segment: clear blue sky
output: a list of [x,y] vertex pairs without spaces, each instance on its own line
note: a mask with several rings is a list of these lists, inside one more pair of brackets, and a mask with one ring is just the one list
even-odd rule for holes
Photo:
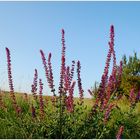
[[50,95],[45,77],[39,50],[43,49],[47,56],[48,52],[52,52],[52,62],[55,80],[55,84],[58,85],[60,69],[61,45],[61,28],[65,28],[66,36],[65,35],[67,51],[66,54],[67,60],[67,64],[71,65],[72,59],[81,61],[82,68],[81,72],[84,90],[86,91],[84,95],[88,97],[87,89],[94,85],[95,80],[99,82],[105,65],[105,61],[108,49],[109,29],[112,23],[115,27],[115,47],[118,64],[121,59],[123,54],[132,55],[134,50],[140,55],[140,2],[0,2],[0,82],[0,88],[7,90],[9,90],[8,85],[6,58],[5,47],[8,47],[11,51],[12,63],[13,79],[15,87],[15,91],[26,92],[30,92],[33,79],[33,73],[35,68],[37,68],[39,73],[39,77],[42,78],[45,85],[44,92]]

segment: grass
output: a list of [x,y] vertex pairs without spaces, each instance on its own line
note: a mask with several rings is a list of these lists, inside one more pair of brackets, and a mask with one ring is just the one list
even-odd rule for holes
[[[41,121],[38,116],[35,120],[30,116],[32,116],[31,109],[29,103],[33,103],[33,97],[30,93],[28,96],[28,101],[27,103],[24,99],[24,94],[22,93],[15,93],[17,101],[17,102],[21,107],[23,111],[19,118],[17,116],[12,108],[11,103],[12,105],[11,100],[9,97],[9,92],[2,92],[1,94],[5,103],[6,106],[8,107],[6,111],[0,109],[0,122],[1,126],[0,131],[0,138],[53,138],[58,138],[58,136],[57,131],[55,135],[56,136],[51,136],[51,133],[55,133],[52,131],[56,131],[57,125],[57,118],[60,116],[53,116],[54,113],[56,115],[55,109],[54,111],[51,102],[51,96],[43,96],[44,102],[47,97],[48,101],[47,108],[45,108],[46,116],[44,121]],[[136,107],[134,108],[132,112],[131,113],[130,103],[129,99],[128,99],[124,96],[122,99],[117,102],[117,107],[119,108],[115,108],[111,113],[110,118],[107,124],[106,129],[110,130],[111,131],[106,131],[103,138],[115,138],[116,132],[118,128],[118,124],[119,126],[121,124],[125,126],[125,131],[123,135],[122,134],[122,138],[139,138],[140,122],[140,117],[139,119],[140,111],[140,103],[137,103]],[[66,118],[68,122],[65,127],[67,127],[67,125],[71,125],[71,124],[72,119],[74,124],[75,125],[70,128],[76,130],[79,124],[80,124],[82,125],[82,121],[86,118],[95,100],[93,102],[93,99],[85,98],[84,101],[84,106],[87,106],[84,111],[84,115],[82,114],[81,116],[80,111],[73,116],[71,116],[70,120]],[[70,132],[65,132],[63,133],[67,136],[62,138],[77,138],[75,137],[77,136],[73,137],[78,134],[73,134],[73,136],[67,134]],[[75,103],[77,103],[79,99],[78,98],[74,98]],[[50,132],[49,136],[46,136],[47,130],[49,134]],[[73,130],[68,130],[73,133],[74,133]],[[80,136],[78,137],[86,138],[88,137],[85,137]],[[81,109],[82,113],[83,113],[83,108]],[[78,128],[81,129],[82,132],[82,128]],[[99,125],[98,123],[97,126]]]

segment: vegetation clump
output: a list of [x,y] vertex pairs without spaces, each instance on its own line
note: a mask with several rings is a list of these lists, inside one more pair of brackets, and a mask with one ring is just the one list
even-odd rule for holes
[[[34,70],[34,75],[33,82],[31,85],[32,96],[26,93],[20,95],[14,92],[14,87],[12,74],[10,49],[6,48],[8,76],[10,92],[0,92],[0,138],[10,138],[27,139],[31,138],[33,139],[37,138],[62,139],[85,139],[118,138],[116,139],[125,138],[140,138],[140,117],[139,119],[140,111],[140,66],[140,61],[135,52],[134,57],[129,57],[128,61],[124,55],[122,62],[121,60],[118,66],[116,63],[116,58],[114,46],[114,40],[115,34],[113,25],[111,25],[110,30],[109,48],[105,65],[104,71],[101,77],[101,81],[97,87],[96,83],[93,91],[89,89],[88,91],[93,98],[88,100],[88,103],[91,99],[93,104],[87,105],[84,96],[84,90],[82,85],[81,72],[81,62],[73,60],[71,66],[68,66],[66,62],[65,32],[62,28],[62,47],[61,58],[60,79],[58,93],[56,91],[54,83],[53,70],[51,62],[52,55],[50,52],[47,60],[44,51],[40,49],[40,53],[47,82],[52,93],[51,97],[43,96],[43,87],[44,85],[41,78],[39,77],[37,69]],[[78,88],[79,96],[78,100],[74,98],[74,90],[77,84]],[[113,66],[110,76],[109,73],[111,58],[113,59]],[[77,81],[73,79],[76,68]]]

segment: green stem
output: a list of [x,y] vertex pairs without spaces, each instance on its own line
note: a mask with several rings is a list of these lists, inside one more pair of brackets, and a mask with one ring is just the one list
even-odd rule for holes
[[103,130],[100,135],[98,139],[101,139],[104,133],[105,129],[105,125],[104,124]]

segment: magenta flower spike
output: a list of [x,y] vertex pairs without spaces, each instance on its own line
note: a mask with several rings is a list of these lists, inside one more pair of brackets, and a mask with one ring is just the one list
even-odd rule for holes
[[81,70],[81,65],[79,60],[77,63],[77,77],[78,87],[80,98],[80,104],[84,103],[83,102],[83,95],[84,91],[82,87],[82,82],[80,74]]
[[124,126],[121,126],[119,129],[119,130],[116,136],[116,139],[120,139],[122,134],[124,130]]
[[51,60],[51,58],[52,56],[50,52],[48,58],[48,62],[49,76],[49,86],[51,90],[52,93],[53,91],[53,96],[55,96],[55,92],[54,83],[53,74]]
[[32,87],[31,85],[32,89],[31,91],[33,94],[33,96],[36,101],[37,97],[37,85],[38,73],[36,68],[35,70],[34,77]]
[[62,40],[62,47],[61,60],[61,65],[60,78],[59,89],[59,93],[61,97],[62,95],[64,91],[63,92],[64,88],[63,90],[64,86],[64,79],[66,67],[65,66],[65,49],[66,51],[65,42],[65,35],[64,37],[65,33],[63,28],[62,31],[62,37],[61,42]]
[[12,101],[13,106],[17,114],[19,113],[19,107],[17,105],[16,98],[14,92],[14,88],[12,76],[11,64],[11,60],[10,51],[8,48],[6,48],[7,62],[8,75],[9,85],[10,90],[10,94]]
[[44,104],[42,95],[43,93],[42,94],[43,88],[43,86],[42,79],[39,79],[39,94],[40,108],[40,115],[42,119],[44,116]]

